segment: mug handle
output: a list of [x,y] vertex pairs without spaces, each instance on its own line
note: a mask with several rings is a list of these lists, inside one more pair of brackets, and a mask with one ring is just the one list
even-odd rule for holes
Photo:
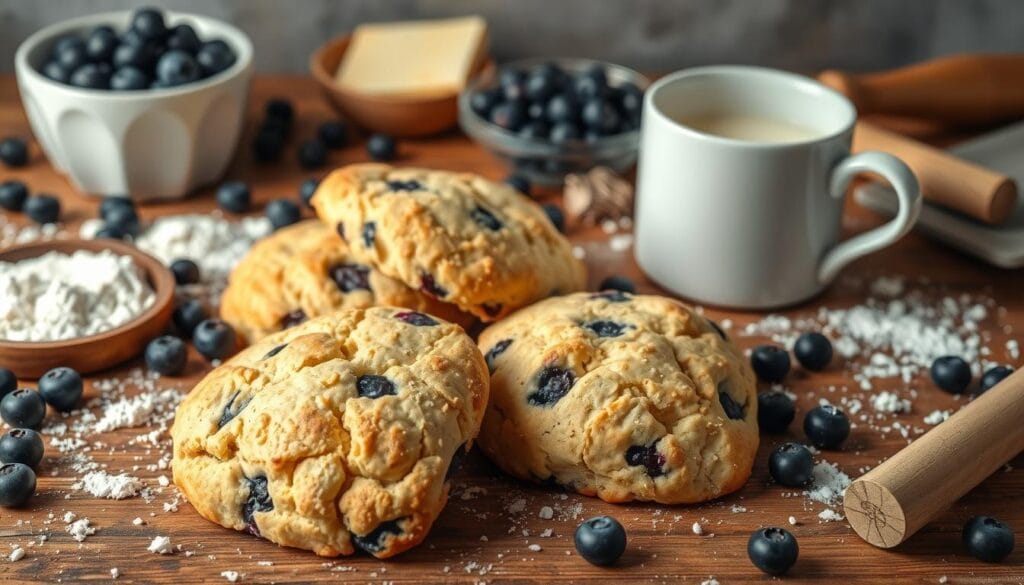
[[830,195],[838,200],[844,197],[850,181],[858,174],[864,172],[876,173],[886,179],[896,193],[899,205],[896,216],[883,225],[839,243],[826,252],[819,263],[817,277],[820,284],[830,283],[845,265],[857,258],[892,244],[908,232],[917,220],[922,204],[921,191],[917,180],[910,168],[898,158],[884,152],[869,151],[848,156],[833,169],[830,182]]

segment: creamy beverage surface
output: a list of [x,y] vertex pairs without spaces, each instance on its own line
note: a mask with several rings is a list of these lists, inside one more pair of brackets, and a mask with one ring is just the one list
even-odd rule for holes
[[686,126],[703,133],[731,139],[765,143],[775,143],[798,142],[816,137],[819,133],[809,128],[786,121],[764,116],[733,113],[712,113],[683,117],[676,121]]

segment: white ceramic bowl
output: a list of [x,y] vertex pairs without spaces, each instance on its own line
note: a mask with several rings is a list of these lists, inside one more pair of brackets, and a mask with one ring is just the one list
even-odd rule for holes
[[127,29],[131,11],[118,11],[77,18],[52,25],[33,34],[20,45],[15,56],[16,75],[23,103],[36,138],[56,169],[67,175],[79,191],[101,195],[126,195],[139,200],[183,197],[197,187],[219,180],[231,161],[242,130],[250,81],[253,73],[253,47],[248,37],[234,26],[205,16],[165,11],[168,26],[189,23],[204,41],[220,38],[233,48],[238,58],[229,69],[199,82],[166,89],[119,91],[81,89],[50,80],[40,73],[56,40],[70,33],[85,34],[97,25],[107,24],[119,31]]

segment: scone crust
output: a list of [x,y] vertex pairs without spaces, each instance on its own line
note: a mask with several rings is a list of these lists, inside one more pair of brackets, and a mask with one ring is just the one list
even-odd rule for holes
[[[638,296],[613,292],[583,293],[548,299],[520,311],[483,331],[478,341],[491,369],[491,397],[478,442],[484,452],[507,473],[526,480],[555,483],[612,502],[638,500],[674,504],[703,502],[739,489],[749,477],[758,445],[756,384],[753,373],[741,353],[705,319],[676,300],[655,296]],[[572,381],[568,391],[561,395],[567,379]]]
[[541,208],[507,185],[491,182],[473,174],[412,168],[396,168],[381,164],[355,164],[335,171],[322,181],[312,201],[320,218],[346,235],[352,256],[413,288],[457,306],[487,322],[497,320],[518,308],[554,294],[563,294],[584,289],[586,277],[584,265],[573,256],[570,243],[557,231]]
[[[488,397],[488,376],[482,354],[459,326],[404,309],[376,307],[341,311],[268,336],[216,368],[197,385],[179,406],[172,429],[174,481],[200,515],[227,528],[246,530],[281,545],[309,549],[323,556],[349,555],[360,548],[381,559],[395,555],[421,542],[446,503],[454,457],[468,449],[479,428]],[[366,392],[381,388],[380,380],[389,380],[391,392]]]

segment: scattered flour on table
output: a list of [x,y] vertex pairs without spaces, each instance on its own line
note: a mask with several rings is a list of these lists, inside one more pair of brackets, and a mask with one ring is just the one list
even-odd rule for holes
[[26,554],[24,549],[19,546],[15,546],[9,555],[8,558],[9,561],[14,562],[21,560]]
[[104,471],[93,471],[84,475],[81,480],[72,486],[77,489],[86,491],[95,497],[119,500],[124,499],[138,495],[144,484],[139,478],[130,476],[126,474],[112,475]]
[[720,585],[719,581],[713,577],[709,577],[708,579],[701,581],[701,585]]
[[151,542],[147,548],[148,551],[155,554],[159,554],[163,555],[168,554],[173,554],[174,548],[169,537],[165,536],[156,536]]
[[91,525],[89,518],[82,518],[72,522],[66,526],[66,531],[71,535],[73,539],[79,542],[83,542],[88,536],[95,534],[97,528]]
[[6,214],[0,213],[0,248],[12,245],[65,238],[69,235],[62,230],[60,224],[45,224],[41,226],[33,224],[21,226],[10,221]]
[[812,486],[803,494],[812,500],[830,506],[838,504],[841,500],[851,482],[849,476],[838,468],[834,463],[822,460],[815,464],[812,473]]
[[894,392],[882,391],[872,397],[872,405],[875,411],[886,413],[907,413],[911,411],[911,401],[907,399],[902,399]]
[[935,410],[924,417],[923,421],[927,424],[932,425],[937,425],[946,420],[951,416],[952,412],[949,410]]
[[226,570],[221,572],[221,576],[225,578],[228,582],[234,583],[238,581],[240,576],[239,572],[235,571]]

